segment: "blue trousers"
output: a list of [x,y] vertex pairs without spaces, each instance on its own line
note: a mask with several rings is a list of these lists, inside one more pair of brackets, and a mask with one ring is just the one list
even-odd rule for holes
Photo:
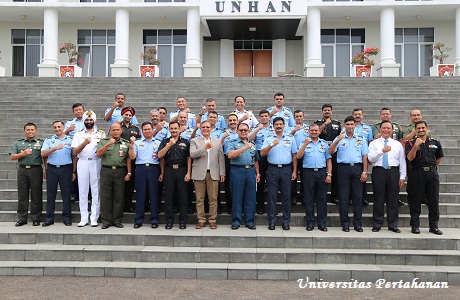
[[150,220],[151,224],[158,224],[159,220],[158,186],[158,180],[160,173],[160,169],[159,165],[152,165],[148,166],[142,165],[137,165],[135,170],[136,174],[136,179],[135,183],[136,191],[136,210],[134,223],[143,224],[145,213],[145,202],[148,198],[150,205],[150,210],[151,216]]
[[348,214],[349,200],[351,199],[353,203],[353,223],[354,227],[361,227],[362,221],[362,192],[364,184],[359,181],[363,170],[363,164],[356,164],[352,166],[349,164],[338,164],[337,169],[337,178],[339,203],[340,221],[342,226],[350,226],[350,219]]
[[230,181],[232,196],[232,225],[241,225],[243,211],[244,213],[246,226],[254,224],[254,218],[256,207],[256,176],[254,167],[249,169],[234,167],[236,166],[231,166],[230,173]]
[[302,182],[304,189],[304,200],[306,204],[306,226],[314,226],[315,222],[314,210],[314,206],[315,198],[317,201],[317,220],[318,227],[326,227],[327,213],[327,193],[328,187],[325,181],[326,176],[327,172],[326,168],[316,169],[311,169],[304,168],[302,171],[303,177]]
[[55,202],[57,193],[57,189],[58,183],[61,190],[61,194],[63,199],[62,222],[71,221],[71,197],[72,175],[73,166],[70,164],[58,168],[52,165],[48,165],[46,172],[47,199],[46,210],[47,214],[46,217],[46,222],[54,222],[55,210]]
[[292,166],[290,165],[279,167],[269,164],[267,170],[267,205],[267,215],[269,224],[276,224],[276,207],[278,192],[279,188],[281,190],[282,208],[283,215],[282,218],[282,224],[289,224],[290,220],[291,212],[291,186],[292,170]]

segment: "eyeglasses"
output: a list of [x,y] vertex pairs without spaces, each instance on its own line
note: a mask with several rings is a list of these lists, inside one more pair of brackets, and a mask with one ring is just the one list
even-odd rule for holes
[[250,130],[244,129],[241,129],[237,131],[241,132],[247,132]]

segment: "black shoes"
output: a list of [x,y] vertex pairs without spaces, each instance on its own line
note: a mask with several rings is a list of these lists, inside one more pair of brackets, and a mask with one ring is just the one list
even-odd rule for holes
[[158,228],[158,224],[156,223],[152,224],[151,223],[151,228],[155,229]]
[[342,231],[347,232],[349,232],[350,231],[349,226],[343,226],[342,229]]
[[282,224],[282,229],[285,230],[290,230],[290,225],[288,224]]
[[405,204],[405,202],[399,199],[398,200],[398,206],[404,206]]
[[354,226],[354,230],[358,232],[363,232],[363,230],[361,226],[356,226],[355,228]]
[[337,205],[339,205],[339,200],[338,199],[334,199],[330,202]]
[[186,224],[179,224],[179,229],[183,230],[187,228]]
[[258,216],[259,215],[263,215],[264,213],[264,209],[262,208],[258,208],[257,211]]
[[241,226],[238,225],[231,225],[231,229],[234,230],[240,229],[238,228]]
[[442,231],[437,228],[430,228],[429,231],[430,232],[437,235],[442,235],[443,233]]
[[[327,232],[328,230],[326,226],[319,226],[318,228],[320,231]],[[308,228],[307,229],[308,231]]]
[[173,225],[172,223],[166,223],[165,228],[165,229],[169,229],[167,230],[172,229]]
[[135,223],[134,226],[135,229],[139,229],[142,225],[142,223]]
[[253,224],[249,224],[251,225],[246,225],[247,228],[251,230],[255,230],[256,228],[257,227]]
[[370,203],[366,200],[363,200],[362,203],[363,206],[368,206],[369,204]]
[[104,229],[106,229],[110,227],[110,224],[103,224],[101,228]]
[[268,229],[271,230],[275,230],[275,224],[269,224]]
[[47,227],[54,224],[54,222],[52,221],[47,221],[42,224],[43,227]]
[[16,222],[15,225],[17,227],[19,227],[27,224],[27,221],[25,220],[20,220]]
[[420,230],[419,227],[412,226],[411,232],[414,234],[420,234]]
[[373,227],[372,230],[372,232],[378,232],[382,229],[379,227]]
[[40,221],[38,220],[33,220],[33,226],[39,226],[40,225]]
[[65,221],[63,222],[65,226],[71,226],[72,224],[72,222],[70,221]]
[[306,230],[309,231],[313,231],[314,227],[311,225],[307,225]]
[[395,233],[401,233],[401,230],[399,228],[395,227],[396,228],[389,228],[387,229]]

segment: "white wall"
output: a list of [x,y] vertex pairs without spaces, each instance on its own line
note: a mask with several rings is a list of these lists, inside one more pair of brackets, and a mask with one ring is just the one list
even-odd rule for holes
[[220,77],[220,41],[203,41],[203,52],[202,50],[203,57],[202,61],[203,67],[203,77]]

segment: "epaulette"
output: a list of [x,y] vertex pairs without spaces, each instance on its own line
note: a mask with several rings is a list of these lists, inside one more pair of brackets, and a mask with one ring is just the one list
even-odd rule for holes
[[120,141],[129,143],[131,142],[123,138],[120,138]]
[[324,122],[321,120],[316,120],[315,123],[318,122]]
[[97,130],[97,132],[105,133],[105,131],[103,130]]
[[392,122],[392,124],[397,125],[399,125],[398,122]]
[[375,122],[374,125],[378,125],[382,122]]
[[428,140],[437,141],[439,140],[436,139],[431,137],[429,138],[428,139]]
[[289,133],[285,133],[284,135],[290,137],[295,137]]
[[283,105],[283,109],[285,109],[289,111],[291,111],[291,109],[287,107],[284,107]]
[[36,140],[41,141],[42,141],[43,143],[44,139],[39,138]]
[[406,126],[408,127],[412,125],[412,123],[408,124]]

